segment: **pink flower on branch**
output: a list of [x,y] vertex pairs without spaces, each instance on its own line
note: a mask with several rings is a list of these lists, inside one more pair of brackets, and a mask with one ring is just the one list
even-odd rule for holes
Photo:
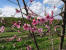
[[27,19],[30,20],[31,18],[31,16],[27,16]]
[[40,21],[41,24],[43,24],[47,21],[43,18],[41,18]]
[[23,40],[20,38],[17,39],[18,43],[19,42]]
[[37,21],[39,19],[41,19],[41,17],[37,17]]
[[34,19],[33,18],[32,25],[34,25],[34,26],[38,24],[36,20]]
[[37,28],[35,27],[31,28],[30,29],[31,32],[36,32],[37,30]]
[[35,0],[30,0],[30,2],[33,2]]
[[18,23],[16,26],[19,30],[20,26]]
[[21,24],[22,23],[18,21],[18,24],[17,22],[13,22],[13,26],[18,28],[19,29]]
[[23,29],[29,31],[30,29],[30,25],[28,24],[24,24],[23,28],[25,28]]
[[21,25],[21,21],[20,20],[16,23],[20,25]]
[[13,37],[5,39],[8,41],[12,41],[18,36],[14,35]]
[[32,46],[27,46],[27,48],[26,46],[27,50],[32,50],[31,47]]
[[43,31],[42,27],[41,29],[40,27],[38,30],[39,33],[42,33]]
[[13,26],[16,26],[18,24],[15,22],[13,22]]
[[19,29],[17,32],[20,33],[21,33]]
[[20,13],[20,10],[16,9],[16,13]]
[[46,16],[46,20],[49,20],[50,17],[49,14]]
[[3,31],[4,33],[5,28],[3,25],[0,29],[1,34]]
[[54,12],[52,10],[51,13],[51,17],[53,17]]
[[55,18],[51,17],[49,19],[49,24],[53,24],[52,23],[54,19]]
[[40,24],[40,19],[37,19],[37,24]]

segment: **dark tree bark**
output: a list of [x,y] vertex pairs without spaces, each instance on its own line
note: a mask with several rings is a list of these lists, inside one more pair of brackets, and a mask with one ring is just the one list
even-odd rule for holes
[[64,49],[63,48],[63,44],[64,40],[65,30],[66,18],[66,1],[63,0],[61,1],[64,1],[64,7],[65,5],[64,10],[65,12],[64,13],[62,26],[62,34],[60,38],[60,50]]
[[33,39],[36,46],[37,50],[39,50],[39,47],[36,41],[36,38],[34,33],[32,33]]
[[22,24],[25,23],[22,11],[19,1],[20,0],[16,0],[20,10],[22,17]]
[[28,11],[27,6],[24,0],[22,0],[24,5],[24,7],[26,11],[26,15],[28,15]]
[[[32,32],[28,31],[30,32],[31,36],[32,37],[37,49],[38,50],[39,50],[39,47],[37,43],[36,38],[34,32],[31,33]],[[26,11],[26,15],[28,16],[29,15],[26,3],[25,4],[25,0],[22,0],[24,5],[24,7]],[[28,21],[30,22],[30,20]],[[30,23],[30,24],[31,24],[32,23]]]

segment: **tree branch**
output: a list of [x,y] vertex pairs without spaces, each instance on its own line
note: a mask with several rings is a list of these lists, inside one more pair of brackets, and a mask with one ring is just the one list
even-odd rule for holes
[[22,11],[21,7],[18,0],[16,0],[20,9],[20,10],[23,20],[22,19],[23,23],[25,23]]

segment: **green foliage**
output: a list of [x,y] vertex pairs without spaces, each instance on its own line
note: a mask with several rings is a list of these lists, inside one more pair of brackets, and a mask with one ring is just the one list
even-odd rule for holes
[[10,17],[8,18],[4,18],[5,22],[5,27],[6,27],[10,26],[8,27],[12,26],[13,22],[16,21],[16,22],[20,20],[21,22],[21,18],[16,18]]
[[[18,18],[10,17],[6,17],[4,18],[5,24],[0,22],[0,26],[4,25],[6,27],[11,27],[14,21],[19,22],[17,21],[21,21],[23,25],[23,18]],[[24,18],[24,20],[27,24],[28,23],[30,22],[28,20]]]
[[[23,19],[22,18],[18,18],[10,17],[5,17],[4,20],[5,20],[5,24],[4,24],[0,22],[0,26],[4,25],[6,27],[11,27],[13,22],[15,21],[18,22],[16,21],[21,21],[22,25],[23,23]],[[62,24],[62,20],[57,21],[59,20],[54,20],[54,24],[59,23],[57,24]],[[25,23],[29,23],[33,21],[31,21],[29,22],[25,17],[24,19]],[[33,18],[32,17],[32,19],[33,19]]]

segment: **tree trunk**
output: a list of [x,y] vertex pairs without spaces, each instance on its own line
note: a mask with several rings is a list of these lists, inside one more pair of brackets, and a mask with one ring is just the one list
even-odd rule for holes
[[64,9],[65,8],[64,12],[65,11],[64,13],[62,26],[62,34],[60,38],[60,50],[64,49],[63,48],[64,37],[65,33],[65,29],[66,17],[66,3],[65,3],[64,7],[65,5]]

